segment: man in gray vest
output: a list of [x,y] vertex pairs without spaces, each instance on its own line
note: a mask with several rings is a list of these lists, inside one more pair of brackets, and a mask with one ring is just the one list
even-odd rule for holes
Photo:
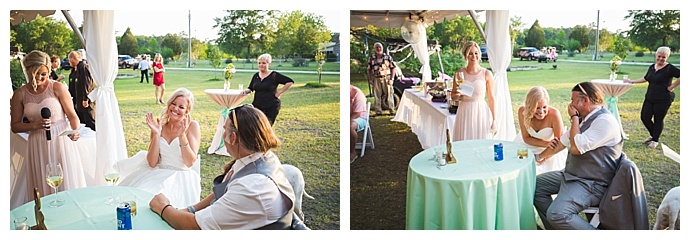
[[[540,217],[546,229],[596,229],[577,213],[591,206],[598,206],[615,174],[622,151],[623,139],[618,123],[612,114],[602,107],[604,98],[602,92],[590,82],[582,82],[574,86],[571,93],[571,102],[568,106],[568,112],[571,122],[570,131],[566,132],[563,137],[554,139],[550,145],[539,158],[547,158],[552,154],[567,148],[568,152],[565,168],[561,171],[546,172],[537,176],[534,203]],[[557,194],[556,198],[552,200],[552,194]]]

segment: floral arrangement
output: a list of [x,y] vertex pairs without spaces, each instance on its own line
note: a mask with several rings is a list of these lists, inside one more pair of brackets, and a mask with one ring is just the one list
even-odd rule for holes
[[230,80],[232,79],[233,75],[236,71],[236,70],[235,66],[231,63],[229,63],[226,67],[224,71],[224,80],[225,78],[224,85],[224,89],[227,90],[230,88]]
[[616,73],[619,69],[619,68],[622,63],[622,59],[617,55],[615,55],[610,62],[610,68],[612,72],[612,73]]
[[231,63],[229,63],[226,67],[224,72],[224,76],[226,81],[232,79],[233,74],[237,71],[236,70],[235,66]]

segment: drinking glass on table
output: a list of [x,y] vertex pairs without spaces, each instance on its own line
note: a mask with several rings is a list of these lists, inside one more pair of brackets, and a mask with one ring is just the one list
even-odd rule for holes
[[105,175],[104,175],[106,183],[108,183],[111,187],[111,193],[109,197],[105,200],[105,203],[109,205],[114,205],[119,203],[119,199],[114,195],[114,186],[117,182],[119,179],[119,172],[117,169],[110,167],[107,171]]
[[49,204],[50,207],[59,207],[64,204],[64,200],[60,199],[57,194],[57,188],[62,184],[63,180],[63,171],[60,163],[47,163],[45,171],[47,184],[52,188],[53,188],[55,197]]

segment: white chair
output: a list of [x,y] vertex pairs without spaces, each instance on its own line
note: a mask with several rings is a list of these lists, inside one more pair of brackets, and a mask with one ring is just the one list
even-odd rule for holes
[[[373,136],[370,125],[369,119],[369,115],[367,115],[365,128],[362,130],[363,132],[362,142],[356,144],[355,149],[361,149],[360,156],[361,157],[363,157],[365,152],[366,147],[370,147],[371,149],[375,148]],[[370,110],[371,102],[367,102],[367,111],[369,111]]]

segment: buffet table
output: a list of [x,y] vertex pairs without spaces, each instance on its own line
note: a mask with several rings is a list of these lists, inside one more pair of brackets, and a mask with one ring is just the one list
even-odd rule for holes
[[241,90],[208,89],[207,88],[204,92],[208,95],[211,100],[217,104],[222,107],[218,121],[216,133],[215,133],[210,146],[208,149],[208,154],[219,154],[223,155],[230,156],[226,149],[224,145],[223,139],[224,125],[226,118],[227,120],[228,109],[239,104],[247,98],[250,94],[243,94]]
[[625,83],[621,80],[613,80],[613,81],[606,79],[595,79],[590,81],[604,93],[605,97],[605,102],[604,106],[612,113],[617,120],[619,124],[622,133],[625,139],[627,139],[627,136],[624,131],[622,125],[620,118],[620,114],[617,106],[618,98],[629,90],[633,85],[629,83]]
[[[533,153],[528,153],[528,158],[522,159],[517,158],[517,148],[527,148],[519,143],[497,140],[466,140],[452,143],[453,153],[457,159],[457,163],[440,166],[433,158],[438,148],[445,152],[445,144],[426,149],[413,157],[409,163],[407,179],[406,229],[536,229],[536,218],[533,206],[533,198],[535,187],[535,162]],[[495,161],[493,157],[493,143],[503,143],[504,161]]]
[[414,89],[405,89],[401,99],[395,117],[390,121],[394,121],[406,123],[417,136],[422,148],[426,149],[446,142],[446,129],[450,129],[451,136],[453,136],[455,118],[455,114],[449,113],[446,103],[431,102],[431,96],[425,95],[423,91],[417,91]]
[[[50,207],[49,202],[55,198],[55,194],[46,195],[41,197],[41,210],[45,218],[45,224],[48,230],[117,230],[116,213],[116,205],[109,205],[104,203],[105,199],[113,193],[124,201],[136,199],[137,211],[137,215],[132,217],[132,230],[147,229],[157,229],[168,230],[173,229],[154,212],[150,210],[149,203],[154,194],[135,188],[118,186],[102,186],[100,187],[92,187],[73,189],[58,192],[58,196],[65,201],[63,206],[57,207]],[[10,228],[14,230],[12,219],[20,217],[27,217],[27,224],[31,226],[36,225],[34,210],[35,203],[32,201],[10,211]]]

